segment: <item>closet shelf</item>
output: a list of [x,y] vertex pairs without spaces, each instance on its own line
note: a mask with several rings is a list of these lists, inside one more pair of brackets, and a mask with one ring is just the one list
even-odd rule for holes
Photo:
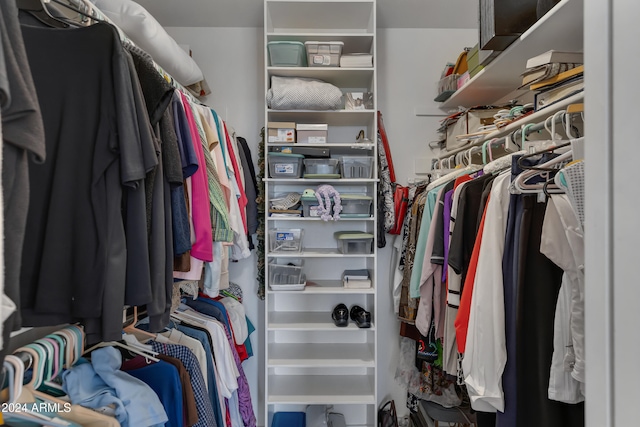
[[265,178],[262,180],[266,182],[279,183],[321,183],[323,182],[337,184],[362,183],[367,183],[378,182],[378,179],[349,179],[345,178],[331,179],[318,179],[296,178],[289,179],[281,178]]
[[358,150],[370,150],[374,148],[376,144],[370,143],[365,143],[343,142],[314,144],[306,143],[276,143],[272,142],[267,144],[268,147],[295,147],[293,146],[302,147],[331,148],[338,148]]
[[330,67],[267,67],[268,76],[295,77],[313,78],[319,79],[332,84],[340,88],[361,88],[361,91],[368,91],[372,84],[374,72],[374,68],[352,68]]
[[570,105],[576,103],[584,102],[584,91],[571,96],[552,105],[542,110],[536,112],[532,114],[506,126],[491,133],[469,145],[457,149],[442,153],[437,159],[441,159],[449,157],[463,151],[468,150],[472,147],[477,146],[481,146],[485,141],[506,136],[510,133],[519,129],[526,124],[542,122],[546,118],[559,111],[564,110]]
[[373,377],[361,375],[270,375],[267,399],[267,404],[323,404],[327,405],[336,404],[376,404]]
[[278,121],[302,123],[327,123],[331,129],[332,126],[356,126],[361,127],[373,126],[376,116],[376,110],[332,110],[326,111],[304,110],[277,110],[269,109],[267,112],[269,121]]
[[446,101],[440,105],[441,109],[447,110],[456,108],[460,106],[469,107],[480,105],[488,105],[496,103],[506,96],[514,92],[522,83],[521,73],[525,71],[528,59],[551,49],[563,51],[583,51],[583,0],[562,0],[515,41],[503,52]]
[[375,368],[373,350],[370,344],[349,344],[331,343],[313,344],[305,343],[299,344],[277,343],[270,343],[268,351],[268,367],[302,367],[309,368],[320,367],[335,368],[344,367]]
[[307,286],[303,291],[274,291],[269,288],[268,292],[274,294],[341,294],[345,295],[354,294],[375,294],[376,291],[374,287],[365,289],[348,289],[343,287],[342,280],[319,280],[307,279],[307,283],[312,282],[316,283],[319,286]]
[[272,41],[295,41],[304,43],[306,41],[340,41],[345,43],[345,53],[370,53],[374,42],[374,34],[367,32],[309,32],[293,30],[287,31],[266,33],[267,42]]
[[329,331],[338,333],[349,331],[375,331],[375,322],[371,321],[371,328],[360,329],[351,321],[347,327],[336,327],[331,318],[331,309],[325,312],[290,312],[286,311],[274,312],[269,312],[268,316],[269,320],[267,329],[273,331]]
[[270,252],[266,255],[271,258],[343,258],[371,258],[375,257],[375,254],[343,254],[338,252],[336,248],[304,248],[302,252]]
[[[292,221],[313,222],[322,222],[321,218],[317,217],[267,217],[267,221]],[[374,217],[364,217],[362,218],[342,218],[338,221],[374,221]],[[333,225],[336,222],[329,222]]]

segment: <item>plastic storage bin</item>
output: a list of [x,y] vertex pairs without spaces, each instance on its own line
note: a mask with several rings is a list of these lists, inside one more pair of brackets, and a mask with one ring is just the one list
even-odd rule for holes
[[270,66],[279,67],[307,67],[307,59],[304,45],[300,42],[292,41],[272,41],[267,43]]
[[[309,217],[316,218],[321,216],[319,210],[319,203],[316,196],[302,196],[301,201],[303,209],[303,217]],[[333,198],[330,199],[331,203],[331,212],[333,212]]]
[[309,67],[338,67],[340,63],[340,59],[344,43],[337,41],[329,42],[307,41],[305,44]]
[[269,152],[268,155],[269,173],[271,178],[300,178],[302,174],[302,166],[304,155],[273,152]]
[[322,159],[304,159],[305,170],[304,175],[305,178],[340,178],[339,167],[339,159],[324,158]]
[[342,178],[347,178],[356,179],[361,178],[368,179],[372,177],[373,161],[373,157],[359,156],[345,156],[340,159]]
[[306,278],[303,273],[304,261],[300,259],[287,259],[286,261],[280,260],[274,260],[269,262],[269,285],[272,290],[303,290],[306,284]]
[[342,231],[340,232],[335,232],[334,235],[338,243],[338,251],[343,254],[372,254],[373,234],[357,231]]
[[369,217],[373,198],[369,196],[356,194],[341,194],[342,211],[339,215],[343,218],[348,218]]
[[304,412],[275,412],[272,422],[271,427],[306,427],[306,417]]
[[270,252],[300,252],[302,248],[303,229],[273,229],[269,231],[269,244]]

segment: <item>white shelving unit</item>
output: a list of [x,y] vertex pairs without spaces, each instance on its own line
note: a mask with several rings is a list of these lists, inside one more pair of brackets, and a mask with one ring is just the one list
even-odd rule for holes
[[[326,222],[314,217],[270,217],[267,208],[266,229],[302,228],[304,232],[302,252],[274,252],[266,250],[266,277],[269,281],[269,262],[288,263],[301,260],[308,284],[303,291],[276,290],[266,287],[265,333],[265,426],[270,427],[274,413],[282,411],[305,411],[308,405],[334,405],[333,410],[344,414],[348,426],[377,426],[377,285],[376,281],[377,251],[375,240],[372,254],[341,254],[333,235],[335,231],[362,231],[376,235],[377,171],[374,167],[375,174],[370,179],[287,179],[268,177],[264,179],[267,207],[271,198],[291,192],[302,193],[306,188],[314,189],[323,184],[330,184],[341,193],[364,194],[373,198],[370,216]],[[269,89],[272,76],[316,78],[335,85],[344,91],[365,91],[374,93],[374,107],[370,110],[338,110],[332,111],[276,110],[265,108],[265,122],[326,123],[329,127],[327,144],[304,144],[305,147],[329,148],[332,158],[343,155],[370,156],[376,165],[377,137],[376,7],[376,0],[265,0],[264,15],[265,88]],[[343,53],[373,53],[374,68],[309,67],[282,67],[269,65],[267,45],[271,41],[340,41],[344,43]],[[357,304],[373,314],[371,327],[360,329],[350,320],[347,327],[336,327],[332,319],[332,311],[341,302],[349,308]],[[345,289],[340,276],[345,269],[366,269],[370,272],[373,287],[366,289]],[[264,150],[295,146],[290,143],[267,143]],[[369,143],[355,143],[360,130],[373,142]],[[265,244],[269,250],[268,232]]]
[[522,83],[521,73],[525,71],[527,59],[552,49],[563,51],[583,51],[583,0],[561,0],[558,4],[525,32],[503,52],[446,101],[441,104],[440,108],[446,110],[454,109],[460,106],[467,107],[496,104],[521,96],[525,92],[516,90]]

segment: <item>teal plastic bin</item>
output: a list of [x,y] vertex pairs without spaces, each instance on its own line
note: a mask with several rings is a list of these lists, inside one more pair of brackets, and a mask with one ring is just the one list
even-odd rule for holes
[[304,44],[300,42],[290,41],[272,41],[267,43],[270,66],[279,67],[306,67],[307,65],[306,50]]

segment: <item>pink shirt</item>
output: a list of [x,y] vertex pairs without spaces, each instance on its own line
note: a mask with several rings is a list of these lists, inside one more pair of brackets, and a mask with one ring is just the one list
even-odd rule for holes
[[191,256],[200,260],[207,262],[213,261],[213,246],[212,229],[210,209],[210,204],[208,192],[208,181],[206,164],[202,144],[192,110],[190,105],[184,94],[180,93],[192,138],[199,166],[197,170],[192,177],[192,214],[195,237],[195,240],[192,245]]

